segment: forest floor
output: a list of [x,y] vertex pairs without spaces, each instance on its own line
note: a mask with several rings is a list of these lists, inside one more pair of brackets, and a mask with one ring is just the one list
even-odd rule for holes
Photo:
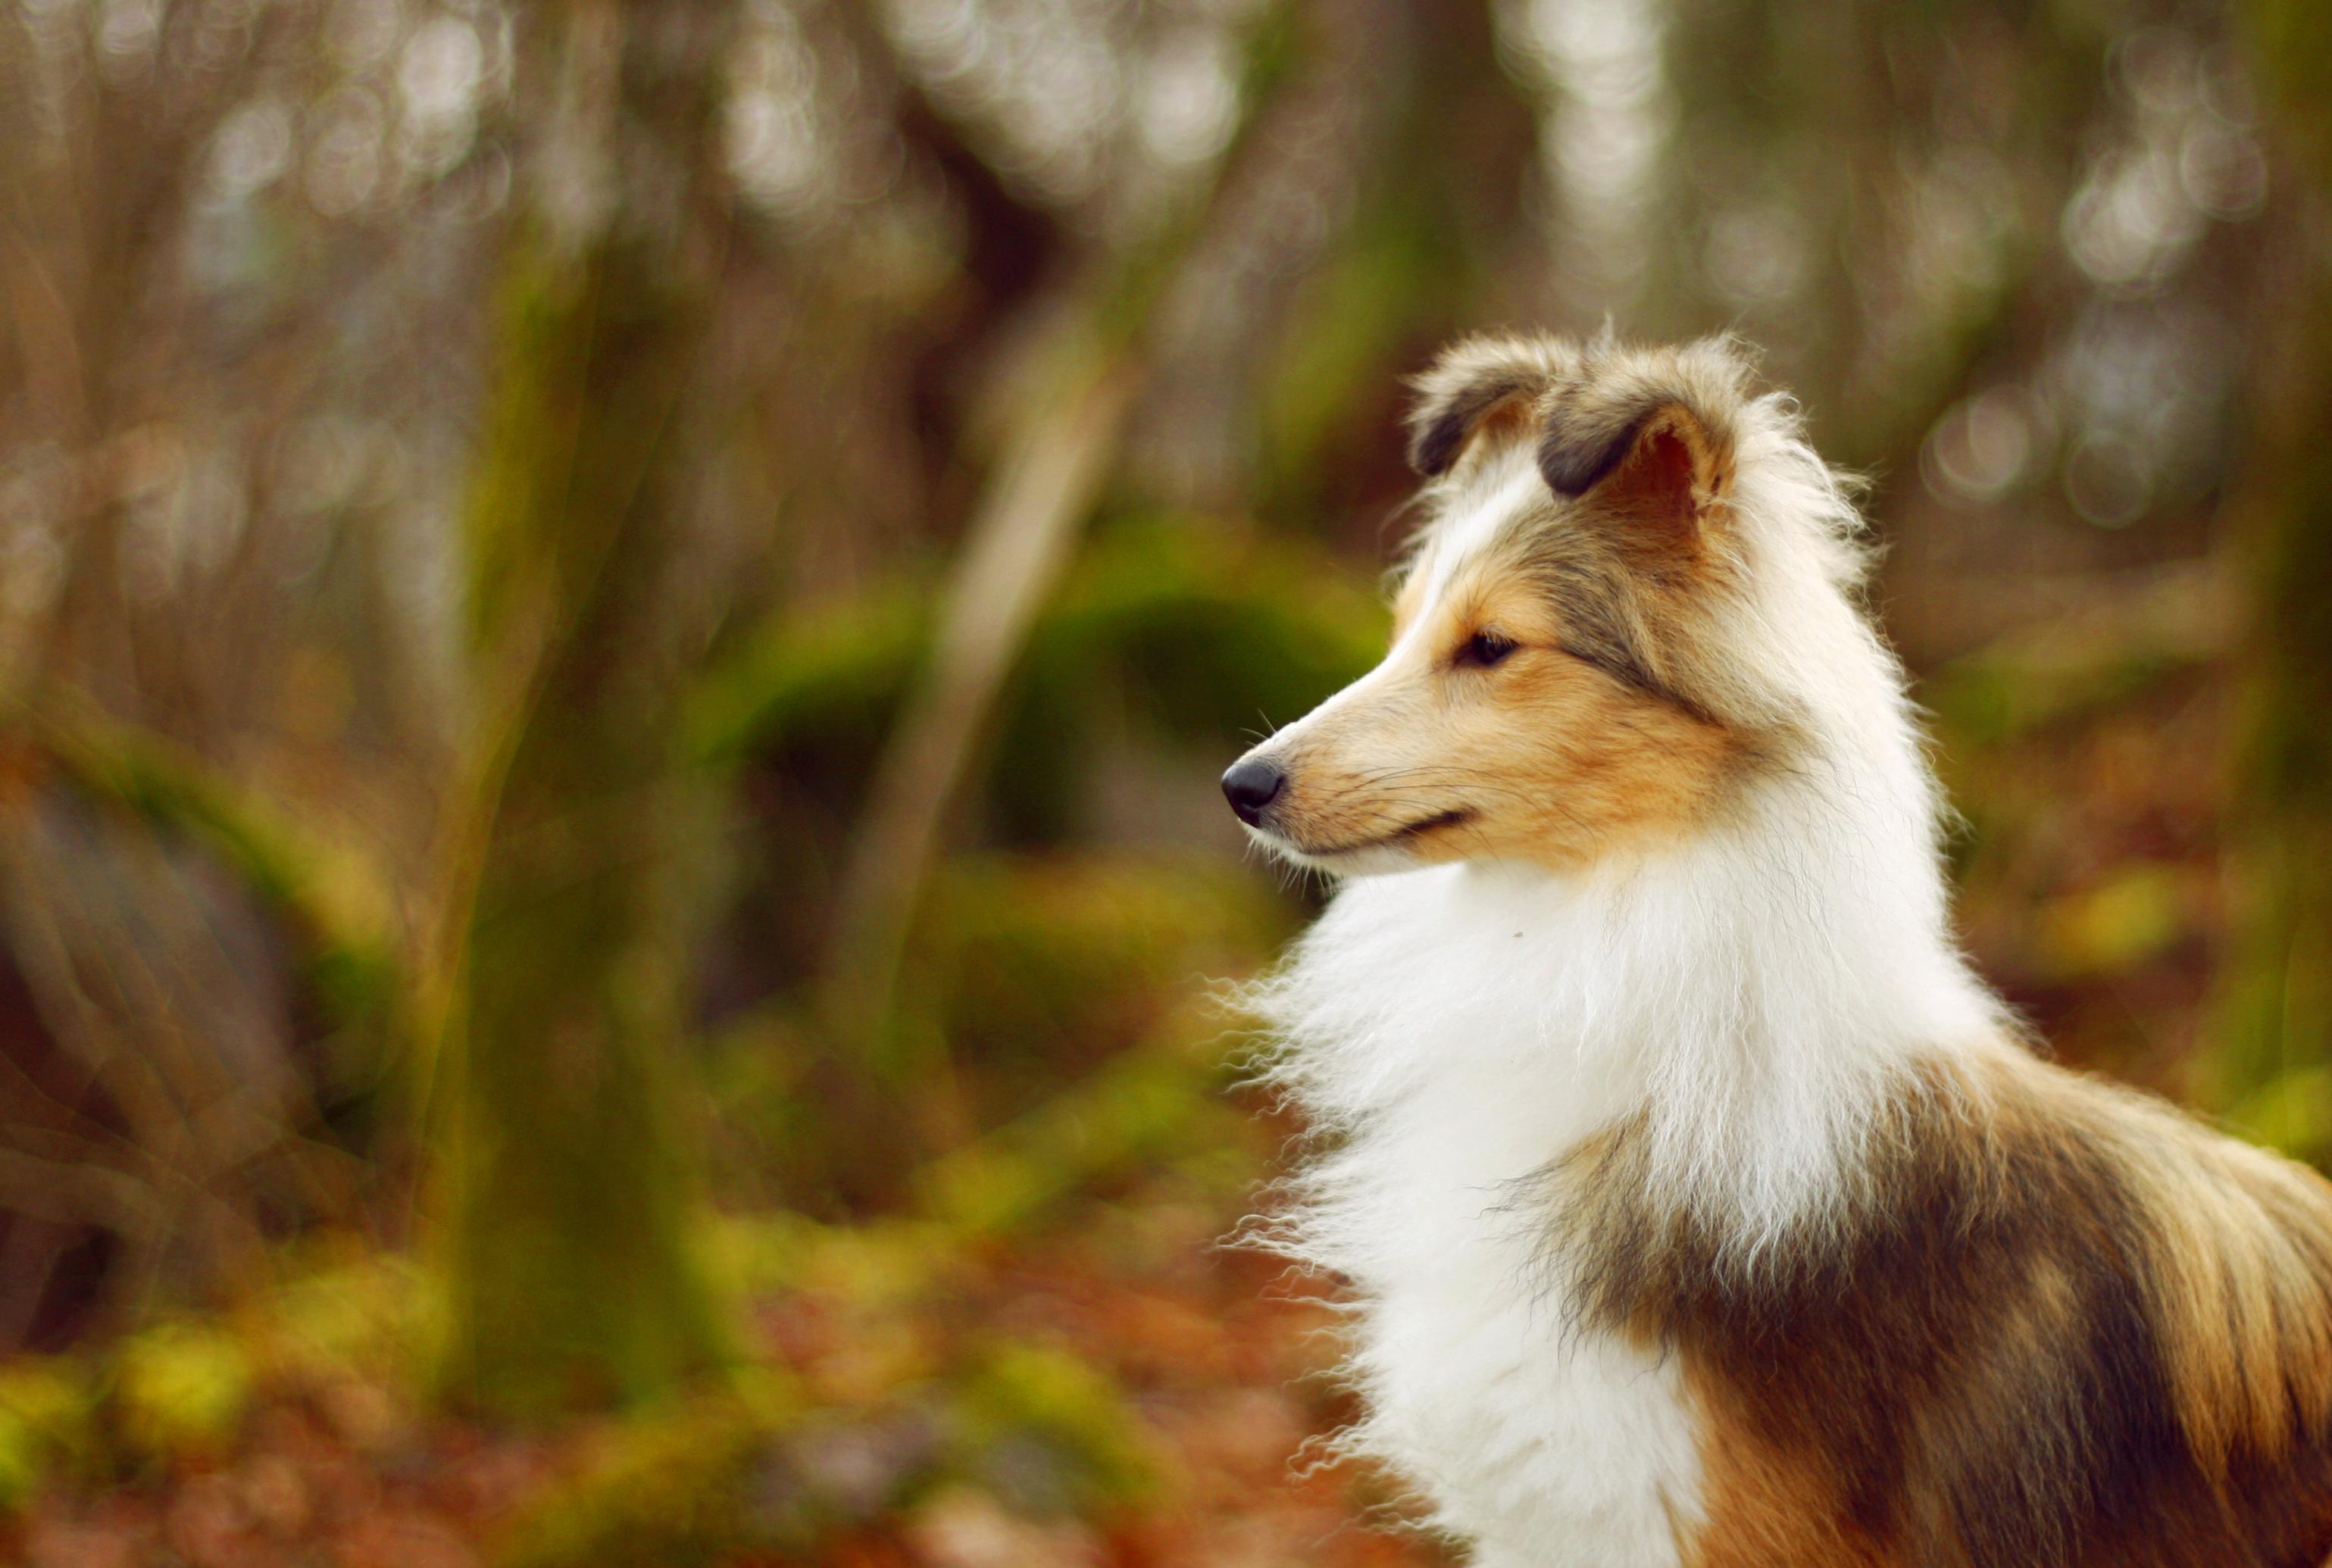
[[[826,1496],[817,1530],[780,1545],[722,1526],[674,1536],[600,1525],[546,1545],[577,1515],[655,1506],[602,1495],[637,1484],[645,1497],[674,1487],[641,1453],[665,1440],[610,1421],[532,1437],[423,1414],[392,1372],[369,1377],[348,1369],[268,1380],[218,1439],[151,1460],[137,1473],[43,1486],[0,1538],[0,1559],[38,1568],[461,1568],[504,1562],[814,1563],[823,1568],[1422,1568],[1449,1560],[1417,1534],[1363,1524],[1383,1503],[1368,1478],[1319,1461],[1314,1444],[1350,1412],[1325,1377],[1333,1312],[1272,1260],[1218,1246],[1238,1215],[1235,1193],[1170,1173],[1084,1208],[1053,1233],[951,1263],[934,1288],[894,1293],[865,1257],[816,1284],[758,1299],[752,1314],[760,1350],[815,1398],[820,1412],[769,1437]],[[902,1393],[976,1345],[1040,1347],[1037,1379],[1066,1378],[1064,1406],[1075,1410],[1100,1389],[1108,1413],[1071,1417],[1071,1447],[1103,1448],[1121,1480],[1079,1489],[1092,1455],[1064,1457],[997,1435],[983,1460],[996,1484],[942,1478],[930,1460],[931,1424]],[[726,1448],[715,1434],[694,1454],[664,1450],[682,1471]],[[763,1461],[741,1486],[768,1489],[774,1464]],[[674,1513],[703,1509],[679,1487]]]

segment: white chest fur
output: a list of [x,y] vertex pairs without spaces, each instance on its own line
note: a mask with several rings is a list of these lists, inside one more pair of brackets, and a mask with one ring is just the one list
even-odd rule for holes
[[1348,887],[1263,1002],[1290,1043],[1278,1072],[1338,1143],[1298,1183],[1304,1201],[1285,1237],[1297,1256],[1344,1276],[1357,1307],[1350,1366],[1368,1412],[1348,1441],[1418,1487],[1438,1522],[1477,1544],[1476,1562],[1499,1568],[1674,1564],[1676,1525],[1697,1516],[1697,1464],[1692,1423],[1672,1365],[1576,1324],[1535,1260],[1534,1207],[1519,1185],[1641,1096],[1641,1079],[1624,1056],[1583,1048],[1582,1009],[1593,999],[1563,985],[1593,913],[1566,904],[1537,875],[1448,867]]
[[1675,1525],[1697,1516],[1698,1455],[1675,1366],[1597,1331],[1580,1331],[1534,1260],[1523,1211],[1503,1207],[1503,1184],[1543,1163],[1515,1152],[1505,1128],[1478,1127],[1480,1137],[1465,1141],[1461,1107],[1421,1098],[1371,1142],[1375,1155],[1408,1179],[1354,1200],[1346,1219],[1385,1238],[1377,1265],[1353,1282],[1361,1304],[1351,1364],[1370,1410],[1353,1441],[1419,1486],[1441,1522],[1477,1544],[1477,1562],[1505,1568],[1629,1568],[1676,1563]]

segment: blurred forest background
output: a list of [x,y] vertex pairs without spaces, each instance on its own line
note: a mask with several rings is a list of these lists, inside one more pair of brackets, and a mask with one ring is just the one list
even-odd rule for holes
[[1219,1249],[1290,1129],[1232,1086],[1238,1038],[1205,981],[1254,971],[1305,915],[1305,895],[1246,862],[1212,780],[1256,727],[1293,717],[1372,660],[1400,500],[1400,380],[1456,331],[1511,323],[1662,338],[1733,326],[1763,346],[1832,460],[1869,472],[1887,556],[1876,596],[1920,682],[1956,804],[1963,923],[1981,965],[2073,1060],[2128,1074],[2308,1156],[2332,1137],[2332,12],[2308,0],[0,0],[0,1557],[39,1564],[1349,1564],[1443,1562],[1432,1543],[1372,1529],[1391,1501],[1369,1477],[1290,1464],[1341,1418],[1312,1287]]

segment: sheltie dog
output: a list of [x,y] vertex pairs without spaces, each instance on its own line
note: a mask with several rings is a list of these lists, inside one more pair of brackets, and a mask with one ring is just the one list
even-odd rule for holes
[[1275,1039],[1264,1069],[1313,1129],[1286,1211],[1259,1222],[1267,1241],[1345,1283],[1352,1313],[1346,1365],[1365,1412],[1345,1440],[1410,1486],[1427,1515],[1486,1568],[2218,1567],[2318,1564],[2332,1549],[2332,1187],[2300,1167],[2219,1135],[2160,1103],[2041,1061],[1955,949],[1938,861],[1938,796],[1897,664],[1861,607],[1862,528],[1850,488],[1811,451],[1785,397],[1754,394],[1744,354],[1722,339],[1658,350],[1499,336],[1459,343],[1422,377],[1411,426],[1422,521],[1381,664],[1234,764],[1223,789],[1256,839],[1289,861],[1349,881],[1255,1000]]

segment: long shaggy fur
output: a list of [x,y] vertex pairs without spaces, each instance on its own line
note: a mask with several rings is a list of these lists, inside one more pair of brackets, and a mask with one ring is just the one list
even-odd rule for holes
[[2332,1544],[2332,1191],[2308,1171],[2212,1134],[2163,1105],[2049,1066],[2028,1050],[1954,945],[1937,856],[1939,803],[1897,666],[1860,608],[1861,527],[1849,487],[1811,452],[1785,398],[1753,393],[1740,350],[1721,340],[1667,351],[1501,337],[1460,343],[1423,378],[1411,431],[1426,512],[1385,666],[1257,751],[1286,781],[1253,826],[1274,851],[1352,878],[1251,1002],[1273,1030],[1264,1075],[1304,1108],[1313,1141],[1263,1238],[1346,1283],[1354,1313],[1348,1366],[1368,1411],[1347,1442],[1392,1468],[1482,1564],[1913,1565],[2316,1564]]

